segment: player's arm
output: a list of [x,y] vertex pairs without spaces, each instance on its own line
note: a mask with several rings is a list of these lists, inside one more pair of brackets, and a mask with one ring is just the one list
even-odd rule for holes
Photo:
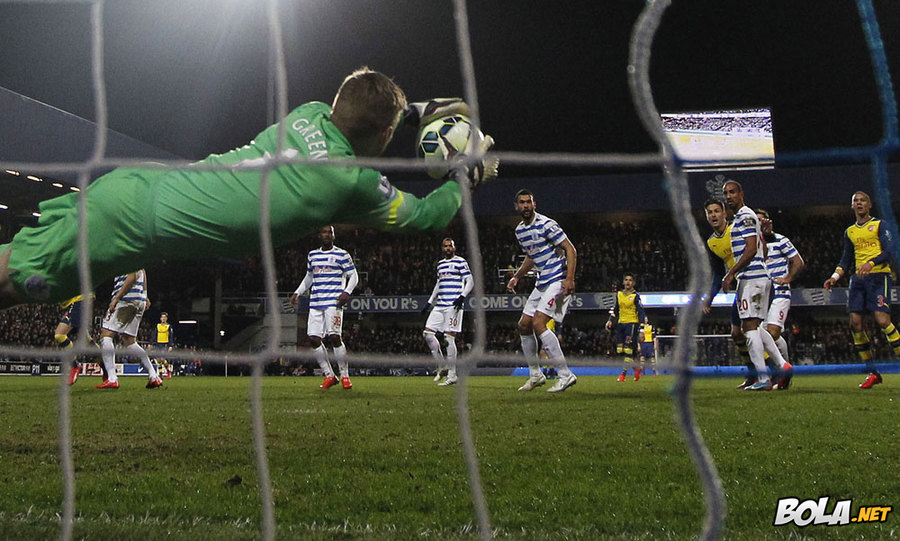
[[290,300],[291,305],[296,308],[298,301],[299,297],[309,290],[313,282],[313,278],[312,273],[308,270],[304,278],[293,294],[291,295]]
[[777,278],[773,281],[780,285],[786,285],[792,282],[805,266],[805,262],[798,252],[794,249],[793,255],[788,258],[788,272],[786,276]]
[[428,313],[433,307],[437,299],[439,291],[439,286],[440,282],[438,279],[435,283],[433,290],[427,302],[421,311],[423,315]]
[[438,231],[444,228],[455,215],[461,205],[461,195],[459,185],[453,181],[445,182],[426,196],[421,198],[398,189],[391,184],[386,177],[373,170],[362,170],[357,188],[336,220],[370,226],[389,231]]
[[838,280],[846,273],[846,269],[850,268],[850,264],[855,257],[855,250],[853,244],[845,230],[843,238],[843,250],[841,259],[833,274],[824,282],[823,287],[828,290],[831,290]]
[[614,307],[610,311],[610,316],[606,324],[606,329],[610,330],[617,325],[617,323],[619,316],[619,312],[620,308],[619,304],[618,295],[616,295]]
[[563,281],[564,294],[573,294],[575,290],[575,274],[577,263],[577,252],[574,246],[568,238],[565,238],[561,243],[557,245],[565,250],[566,258],[566,277]]
[[[144,309],[145,311],[150,308],[151,303],[149,294],[148,281],[146,270],[142,273],[144,274],[144,290],[146,298]],[[135,272],[135,280],[137,275]]]
[[137,272],[127,274],[125,279],[121,288],[116,293],[111,300],[108,309],[108,313],[112,313],[115,312],[116,306],[125,294],[127,294],[137,280]]
[[641,298],[639,293],[636,293],[634,301],[638,319],[639,324],[643,324],[648,323],[647,316],[642,304]]
[[358,285],[359,279],[358,273],[355,267],[352,267],[344,272],[344,277],[346,280],[346,286],[337,299],[337,307],[342,308],[347,302],[352,292],[356,287]]
[[507,291],[514,293],[518,281],[530,271],[534,266],[534,260],[530,256],[526,256],[522,264],[508,282],[506,287]]
[[758,249],[758,240],[757,235],[753,234],[744,237],[745,247],[740,259],[736,261],[733,267],[727,271],[722,281],[722,290],[728,292],[737,273],[749,266],[756,254]]
[[[457,310],[462,309],[464,305],[465,299],[468,295],[473,290],[474,286],[474,280],[470,271],[462,275],[463,284],[460,296],[454,301],[454,305]],[[468,268],[465,269],[468,271]]]

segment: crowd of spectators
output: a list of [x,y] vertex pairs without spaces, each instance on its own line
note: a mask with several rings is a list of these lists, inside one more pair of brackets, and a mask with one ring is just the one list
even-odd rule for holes
[[772,126],[771,115],[758,111],[748,114],[741,114],[747,112],[724,112],[717,115],[690,114],[662,115],[663,126],[668,130],[691,131],[710,131],[730,133],[748,133],[748,132],[772,135]]
[[[667,213],[632,215],[629,219],[606,220],[583,216],[555,216],[578,250],[579,262],[576,277],[578,291],[610,291],[626,271],[636,273],[638,291],[683,291],[686,286],[687,261],[678,233]],[[440,242],[446,235],[456,239],[459,256],[468,257],[469,252],[460,223],[454,222],[447,231],[440,234],[409,236],[389,235],[373,230],[339,229],[335,243],[350,253],[360,274],[360,283],[355,294],[394,295],[429,295],[435,280],[435,266],[440,256]],[[845,215],[798,215],[769,209],[776,231],[790,238],[804,258],[806,268],[794,283],[794,287],[819,287],[833,271],[841,256],[843,232],[851,218]],[[504,293],[507,277],[518,267],[524,257],[514,237],[514,221],[495,219],[480,222],[479,240],[483,264],[483,282],[486,293]],[[306,241],[284,247],[276,251],[277,285],[279,292],[293,291],[306,273],[306,254],[318,244],[313,237]],[[245,295],[264,291],[263,274],[258,258],[252,256],[239,264],[231,265],[223,275],[223,285],[227,295]],[[698,225],[704,239],[711,232],[703,217],[697,216]]]

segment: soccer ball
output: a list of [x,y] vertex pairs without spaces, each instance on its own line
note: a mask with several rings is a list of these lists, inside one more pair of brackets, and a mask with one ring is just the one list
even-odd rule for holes
[[419,132],[417,150],[418,157],[423,158],[428,165],[427,174],[434,179],[447,179],[450,175],[449,161],[458,154],[465,151],[474,128],[467,117],[459,115],[454,115],[441,118],[433,121],[422,128]]

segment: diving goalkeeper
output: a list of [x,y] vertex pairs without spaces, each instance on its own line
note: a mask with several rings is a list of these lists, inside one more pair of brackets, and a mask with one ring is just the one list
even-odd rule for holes
[[[270,171],[270,215],[273,244],[277,246],[306,236],[324,224],[351,223],[392,231],[431,231],[443,229],[456,213],[461,203],[460,186],[449,180],[422,199],[396,189],[379,171],[339,163],[347,158],[380,156],[401,122],[417,126],[449,114],[467,114],[468,105],[456,98],[409,104],[402,90],[387,76],[363,67],[345,78],[331,105],[315,101],[296,108],[284,118],[285,134],[282,156],[328,161],[333,166],[281,165]],[[92,182],[86,193],[90,271],[93,284],[160,261],[242,256],[259,250],[260,190],[262,171],[241,167],[256,164],[277,153],[278,124],[269,127],[247,145],[220,155],[212,155],[190,167],[178,170],[119,168]],[[64,300],[79,293],[77,234],[78,230],[78,193],[42,202],[39,225],[22,229],[9,244],[0,246],[0,309],[18,304]],[[496,161],[483,161],[467,168],[472,186],[496,176]],[[478,142],[478,152],[485,152],[493,142],[487,135]],[[226,165],[222,170],[203,170],[197,165]]]

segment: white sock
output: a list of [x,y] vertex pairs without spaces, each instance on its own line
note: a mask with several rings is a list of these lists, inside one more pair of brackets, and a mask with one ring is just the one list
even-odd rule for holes
[[558,338],[553,331],[546,329],[540,336],[543,349],[546,351],[551,361],[555,366],[560,377],[568,377],[571,373],[567,366]]
[[334,357],[338,366],[341,377],[349,377],[349,367],[346,358],[347,351],[345,346],[342,342],[342,345],[337,347],[333,347]]
[[139,344],[135,342],[124,349],[131,355],[137,357],[146,371],[150,380],[158,379],[158,373],[151,362],[147,353]]
[[433,331],[423,330],[423,336],[430,350],[433,357],[437,363],[438,371],[440,371],[443,367],[443,357],[440,344]]
[[769,380],[768,371],[765,363],[764,354],[764,349],[763,340],[758,329],[743,332],[747,341],[750,358],[757,370],[758,374],[758,378],[760,382],[765,382]]
[[445,333],[445,340],[447,352],[447,356],[448,378],[455,378],[457,374],[456,360],[458,355],[458,351],[456,343],[455,337]]
[[324,344],[320,344],[320,346],[313,350],[317,361],[323,373],[323,377],[333,377],[334,373],[330,364],[327,358],[327,352]]
[[781,353],[784,359],[789,362],[788,347],[786,341],[783,336],[779,336],[775,343],[778,349]]
[[779,348],[769,332],[765,329],[759,329],[759,333],[762,339],[765,351],[768,353],[770,358],[774,360],[779,368],[783,367],[787,359],[782,354]]
[[107,372],[108,381],[113,382],[117,382],[117,376],[115,366],[115,347],[111,337],[103,337],[101,340],[101,354],[104,366]]
[[535,377],[541,373],[539,365],[537,361],[537,340],[533,334],[527,335],[520,335],[521,344],[524,355],[529,367],[530,376]]

